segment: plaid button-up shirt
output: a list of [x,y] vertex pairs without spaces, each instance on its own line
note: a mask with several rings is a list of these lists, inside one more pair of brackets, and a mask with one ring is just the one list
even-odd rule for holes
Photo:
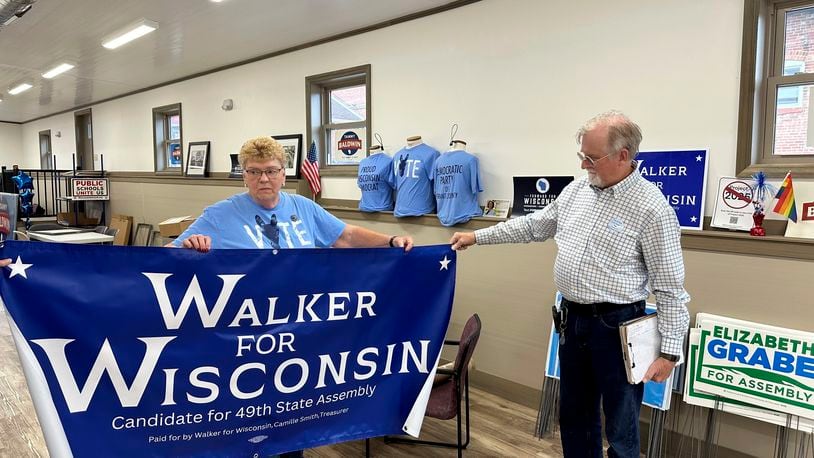
[[628,177],[612,187],[600,189],[591,185],[586,177],[579,178],[566,187],[556,201],[537,212],[484,229],[475,231],[476,243],[480,245],[540,241],[554,237],[558,247],[554,270],[556,287],[568,299],[581,304],[607,302],[620,304],[646,300],[652,290],[656,298],[660,332],[662,337],[661,351],[675,355],[680,354],[689,323],[687,304],[691,298],[684,288],[684,267],[680,241],[680,229],[675,213],[659,190],[634,170]]

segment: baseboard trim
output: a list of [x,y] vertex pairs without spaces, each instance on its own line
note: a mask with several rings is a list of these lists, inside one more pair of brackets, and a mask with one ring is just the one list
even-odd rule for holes
[[495,395],[511,401],[538,410],[542,391],[496,376],[475,369],[470,374],[470,381],[471,385]]

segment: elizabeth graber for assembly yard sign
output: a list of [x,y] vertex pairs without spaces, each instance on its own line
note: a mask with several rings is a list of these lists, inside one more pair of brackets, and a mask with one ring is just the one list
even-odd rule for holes
[[693,389],[751,405],[814,420],[814,334],[702,313],[697,315],[698,352],[696,360],[691,368]]

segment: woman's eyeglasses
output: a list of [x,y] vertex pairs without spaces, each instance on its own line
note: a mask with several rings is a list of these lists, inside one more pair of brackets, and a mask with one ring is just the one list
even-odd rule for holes
[[264,170],[260,169],[251,168],[244,171],[249,176],[253,178],[260,178],[264,174],[268,176],[269,178],[273,178],[279,175],[284,169],[280,168],[269,168]]

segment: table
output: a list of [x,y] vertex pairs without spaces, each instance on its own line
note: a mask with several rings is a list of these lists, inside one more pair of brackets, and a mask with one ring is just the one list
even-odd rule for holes
[[112,243],[114,236],[92,232],[75,232],[55,234],[48,234],[49,231],[41,231],[37,232],[28,232],[29,239],[48,242],[63,243],[85,244],[102,243]]
[[57,229],[47,230],[35,231],[39,234],[53,235],[68,234],[73,233],[88,232],[87,230],[78,228],[66,228],[64,229]]

